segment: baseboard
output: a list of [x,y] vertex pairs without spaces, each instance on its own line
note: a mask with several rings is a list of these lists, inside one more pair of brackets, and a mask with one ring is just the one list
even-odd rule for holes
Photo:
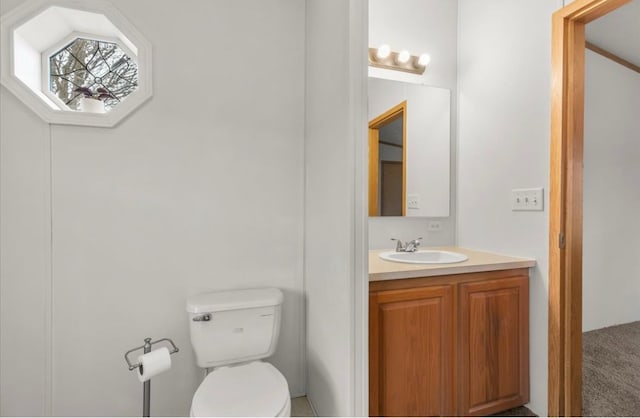
[[317,417],[319,416],[317,412],[317,410],[314,405],[311,399],[307,396],[307,400],[309,404],[314,416]]

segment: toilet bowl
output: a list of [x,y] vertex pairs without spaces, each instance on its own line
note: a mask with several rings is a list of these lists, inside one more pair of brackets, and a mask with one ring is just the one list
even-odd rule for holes
[[283,294],[277,288],[265,288],[207,293],[193,296],[187,300],[191,340],[198,366],[209,371],[193,396],[190,414],[195,417],[200,416],[290,416],[291,402],[287,381],[280,371],[270,363],[263,361],[274,353],[279,335]]
[[235,416],[253,417],[257,416],[284,417],[290,416],[290,409],[291,405],[288,386],[284,376],[272,365],[266,362],[257,361],[237,366],[220,368],[210,372],[198,388],[194,395],[191,410],[191,417],[218,416],[237,417]]

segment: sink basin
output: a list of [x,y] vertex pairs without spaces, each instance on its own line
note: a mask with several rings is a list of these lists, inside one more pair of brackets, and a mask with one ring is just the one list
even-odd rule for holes
[[463,262],[469,258],[465,255],[460,253],[437,250],[421,250],[413,252],[400,252],[390,251],[379,254],[379,257],[384,260],[402,263],[425,264],[445,264]]

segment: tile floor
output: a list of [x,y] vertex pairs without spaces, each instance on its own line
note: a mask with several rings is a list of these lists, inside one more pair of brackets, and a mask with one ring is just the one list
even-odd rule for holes
[[315,416],[307,399],[305,395],[304,397],[292,398],[291,403],[291,417],[313,417]]

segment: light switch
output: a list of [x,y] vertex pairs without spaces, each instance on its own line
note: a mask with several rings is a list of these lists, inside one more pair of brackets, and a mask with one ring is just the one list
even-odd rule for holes
[[532,188],[528,189],[512,189],[512,211],[541,211],[544,209],[543,200],[543,188]]

